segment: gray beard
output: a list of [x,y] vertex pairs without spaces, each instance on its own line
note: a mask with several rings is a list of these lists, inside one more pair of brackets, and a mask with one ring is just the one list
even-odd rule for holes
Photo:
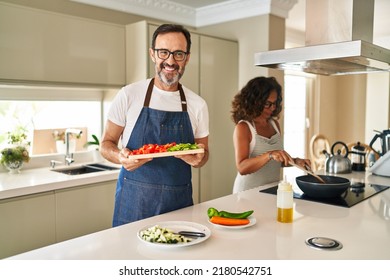
[[[177,84],[181,78],[183,74],[179,72],[178,71],[178,75],[174,76],[173,78],[169,79],[163,74],[162,70],[158,72],[157,66],[155,63],[155,70],[157,73],[161,82],[168,86],[171,86]],[[161,65],[161,70],[163,67],[163,65]],[[184,71],[184,68],[183,69]]]
[[168,86],[171,86],[178,83],[181,77],[181,74],[177,75],[170,79],[169,79],[161,72],[159,72],[158,75],[161,81],[162,82]]

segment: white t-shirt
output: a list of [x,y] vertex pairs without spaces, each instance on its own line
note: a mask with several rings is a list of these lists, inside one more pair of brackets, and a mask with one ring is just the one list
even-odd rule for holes
[[[110,109],[108,113],[108,120],[109,120],[117,125],[124,127],[122,138],[122,146],[126,146],[136,122],[143,107],[144,101],[149,83],[151,79],[141,81],[127,85],[120,89],[113,101]],[[187,103],[187,109],[191,123],[195,140],[196,139],[205,137],[209,135],[209,117],[207,104],[204,99],[187,88],[182,85],[184,91]],[[154,86],[149,106],[149,108],[166,111],[182,111],[180,96],[179,91],[172,92],[162,90]]]

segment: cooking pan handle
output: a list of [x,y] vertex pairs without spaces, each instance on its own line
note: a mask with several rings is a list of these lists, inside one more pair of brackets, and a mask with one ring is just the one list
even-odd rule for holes
[[345,148],[346,154],[345,153],[344,157],[347,157],[349,153],[348,147],[345,143],[341,141],[338,141],[336,142],[332,145],[331,150],[332,155],[334,155],[334,147],[339,144],[343,146]]

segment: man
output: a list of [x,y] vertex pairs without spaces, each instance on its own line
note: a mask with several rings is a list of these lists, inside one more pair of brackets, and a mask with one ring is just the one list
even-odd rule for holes
[[[122,164],[116,190],[113,226],[116,226],[193,205],[191,175],[191,167],[201,167],[208,161],[209,114],[206,102],[199,96],[179,83],[190,57],[191,40],[189,32],[180,25],[164,24],[159,26],[153,35],[151,48],[149,50],[150,57],[155,64],[155,74],[154,78],[127,85],[120,90],[114,100],[110,109],[101,144],[101,152],[104,158],[114,163]],[[196,143],[205,150],[205,153],[180,156],[142,159],[135,160],[127,158],[131,150],[137,149],[146,144],[166,144],[171,142],[182,143]],[[123,149],[118,149],[120,139]]]

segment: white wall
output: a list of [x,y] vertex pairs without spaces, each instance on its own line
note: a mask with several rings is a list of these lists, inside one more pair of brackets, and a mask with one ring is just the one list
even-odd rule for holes
[[[367,81],[367,91],[368,93],[366,97],[366,110],[365,121],[366,125],[365,130],[365,141],[368,145],[374,136],[377,133],[373,130],[381,131],[390,128],[390,114],[389,110],[390,106],[390,95],[389,91],[390,79],[390,73],[376,73],[368,76]],[[377,144],[373,146],[377,149],[381,147],[376,145],[379,143],[379,140]]]

